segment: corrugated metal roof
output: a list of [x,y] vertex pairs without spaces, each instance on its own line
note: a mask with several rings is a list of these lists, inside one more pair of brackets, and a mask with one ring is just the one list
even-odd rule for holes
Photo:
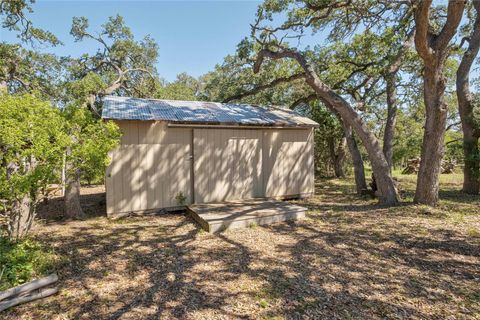
[[316,122],[294,111],[277,107],[272,107],[268,108],[245,104],[226,104],[211,102],[144,99],[127,97],[109,96],[103,98],[102,119],[125,120],[161,120],[174,123],[215,125],[240,125],[271,126],[300,127],[304,127],[319,126]]

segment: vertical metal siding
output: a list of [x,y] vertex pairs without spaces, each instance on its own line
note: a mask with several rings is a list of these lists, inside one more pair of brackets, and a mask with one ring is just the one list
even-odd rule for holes
[[194,149],[195,202],[203,203],[230,200],[249,199],[259,197],[277,197],[313,194],[313,129],[288,130],[256,129],[194,129]]
[[[178,206],[176,196],[181,192],[187,197],[187,203],[191,203],[192,191],[190,178],[193,170],[194,178],[195,203],[200,203],[266,197],[277,197],[312,194],[314,190],[313,129],[207,129],[169,128],[165,122],[142,121],[116,121],[123,133],[120,146],[110,153],[112,161],[107,170],[106,182],[107,200],[107,214],[116,214]],[[194,166],[192,171],[190,155],[194,153]],[[192,129],[193,131],[193,150],[192,147]]]
[[263,175],[264,193],[265,197],[276,197],[300,195],[305,195],[313,193],[314,189],[313,154],[313,128],[306,130],[265,130],[263,144]]
[[262,130],[234,129],[194,129],[194,152],[195,202],[200,203],[254,198],[263,196],[261,192],[261,164]]
[[178,205],[176,198],[180,192],[187,197],[186,203],[191,202],[190,175],[190,140],[191,134],[189,129],[179,128],[168,128],[166,122],[132,121],[118,121],[117,123],[123,133],[119,147],[110,153],[112,161],[107,170],[106,180],[107,202],[107,214],[116,214],[148,210],[167,207],[173,207]]

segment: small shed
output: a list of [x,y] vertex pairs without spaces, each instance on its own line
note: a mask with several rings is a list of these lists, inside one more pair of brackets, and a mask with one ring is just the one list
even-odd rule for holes
[[312,195],[314,190],[313,129],[319,124],[288,109],[240,104],[144,99],[126,97],[106,96],[103,100],[102,118],[115,121],[123,133],[119,147],[111,152],[111,162],[106,171],[106,192],[107,212],[109,216],[137,212],[151,212],[193,204],[264,198],[285,198],[306,197]]

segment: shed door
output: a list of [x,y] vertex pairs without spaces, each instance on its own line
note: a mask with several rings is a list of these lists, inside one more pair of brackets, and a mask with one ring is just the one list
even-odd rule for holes
[[194,182],[195,202],[199,203],[223,201],[228,200],[249,199],[262,196],[263,190],[262,165],[262,130],[249,129],[194,129]]

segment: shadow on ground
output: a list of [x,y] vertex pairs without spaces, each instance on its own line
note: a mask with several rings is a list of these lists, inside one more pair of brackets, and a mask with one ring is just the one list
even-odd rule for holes
[[335,180],[318,183],[318,195],[301,203],[310,208],[307,220],[291,223],[281,223],[266,227],[256,227],[213,235],[204,233],[182,215],[149,216],[110,221],[103,217],[93,217],[87,220],[48,224],[35,235],[51,245],[57,253],[66,259],[58,268],[62,289],[61,294],[38,303],[21,306],[6,314],[7,319],[47,318],[96,319],[194,319],[237,318],[346,319],[414,318],[419,319],[458,318],[474,319],[480,312],[480,236],[470,230],[480,228],[480,220],[477,199],[459,201],[463,211],[470,208],[459,223],[447,214],[442,216],[422,214],[420,209],[408,203],[396,208],[381,208],[371,200],[351,196],[352,185]]

